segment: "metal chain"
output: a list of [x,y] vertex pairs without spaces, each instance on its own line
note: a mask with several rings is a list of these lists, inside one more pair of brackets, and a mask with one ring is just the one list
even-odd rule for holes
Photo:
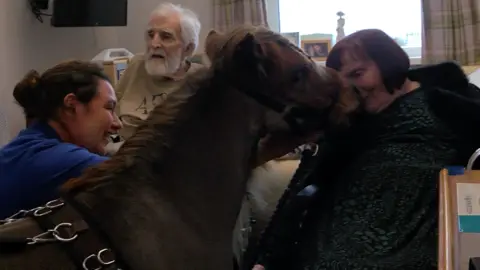
[[55,199],[46,203],[45,205],[27,210],[21,210],[10,216],[4,219],[0,219],[0,225],[8,224],[19,220],[27,217],[32,216],[38,217],[50,214],[54,210],[63,206],[64,204],[63,200],[59,199]]
[[[252,200],[252,194],[249,192],[247,192],[245,198],[245,202],[247,203],[249,212],[248,223],[240,229],[241,235],[242,238],[247,240],[248,241],[251,236],[252,230],[253,232],[253,227],[256,222],[255,216],[254,209],[252,205],[253,201]],[[242,247],[242,252],[246,252],[246,245],[245,245],[243,246]]]
[[[64,243],[73,241],[77,239],[79,235],[76,231],[72,235],[62,236],[62,231],[70,229],[74,229],[74,224],[65,222],[57,225],[53,228],[48,230],[33,237],[27,239],[27,245],[32,245],[56,242],[60,242]],[[62,199],[56,199],[48,202],[45,205],[27,210],[21,210],[10,216],[4,219],[0,219],[0,225],[10,224],[28,217],[39,217],[51,214],[54,210],[66,205]],[[84,259],[82,265],[84,270],[100,270],[115,263],[115,259],[109,259],[113,255],[111,250],[106,248],[99,251],[95,254],[91,254]],[[95,260],[96,267],[87,266],[92,260]],[[111,256],[107,255],[111,253]]]
[[[64,243],[73,241],[77,239],[79,235],[74,230],[74,224],[65,222],[57,225],[53,228],[27,239],[27,245],[32,245],[56,242],[60,242]],[[34,217],[39,217],[51,214],[56,209],[66,205],[62,199],[56,199],[48,202],[45,205],[27,210],[21,210],[10,216],[4,219],[0,219],[0,225],[10,224],[25,218],[33,216]],[[105,248],[99,251],[95,254],[91,254],[84,259],[82,265],[84,270],[101,270],[115,263],[114,255],[110,249]],[[62,231],[68,230],[73,228],[73,234],[69,235],[62,235]],[[88,264],[96,264],[92,267]],[[118,267],[117,270],[121,270]]]
[[[73,229],[73,223],[60,223],[53,228],[39,234],[33,237],[27,239],[27,245],[32,245],[53,242],[69,242],[75,240],[78,236],[77,232],[72,234],[74,235],[62,236],[61,229]],[[0,225],[10,224],[23,219],[31,216],[36,217],[40,217],[51,214],[54,210],[64,206],[65,203],[60,199],[56,199],[48,202],[45,205],[34,208],[27,210],[21,210],[10,216],[4,219],[0,220]]]

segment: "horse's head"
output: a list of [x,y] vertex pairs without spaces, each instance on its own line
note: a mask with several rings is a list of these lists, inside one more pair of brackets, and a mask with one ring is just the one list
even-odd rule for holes
[[220,77],[232,84],[276,113],[269,114],[268,121],[276,128],[287,127],[277,123],[288,123],[288,127],[304,133],[314,131],[322,130],[328,125],[343,125],[348,123],[348,114],[354,110],[358,104],[355,94],[348,85],[335,71],[319,65],[313,61],[301,50],[281,35],[261,27],[249,27],[243,26],[225,34],[218,33],[212,30],[207,37],[205,49],[213,68],[224,74]]

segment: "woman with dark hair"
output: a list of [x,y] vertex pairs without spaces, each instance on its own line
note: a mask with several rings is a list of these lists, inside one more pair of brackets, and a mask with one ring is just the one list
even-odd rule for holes
[[471,154],[480,146],[480,108],[478,88],[472,86],[458,66],[452,63],[448,63],[411,70],[408,56],[396,42],[380,30],[363,30],[346,37],[334,46],[326,62],[327,67],[337,70],[354,85],[362,105],[347,130],[327,130],[318,156],[305,156],[292,182],[278,203],[277,209],[259,244],[254,250],[251,266],[256,264],[255,269],[280,270],[356,269],[379,270],[437,269],[438,209],[438,176],[441,169],[450,165],[466,165]]
[[99,66],[86,62],[72,61],[57,65],[44,73],[40,76],[36,71],[30,71],[15,87],[13,93],[14,98],[23,109],[27,119],[33,121],[8,144],[0,150],[0,218],[5,218],[22,209],[31,209],[58,197],[57,187],[69,179],[80,175],[85,168],[99,163],[107,159],[103,156],[109,135],[119,129],[121,125],[114,112],[116,101],[115,93],[108,78]]
[[355,33],[340,41],[332,50],[327,59],[326,66],[338,71],[354,85],[358,90],[364,104],[364,111],[371,113],[378,113],[387,107],[395,100],[399,97],[420,87],[419,82],[411,81],[407,76],[410,66],[409,58],[405,51],[392,39],[388,35],[381,31],[377,30],[363,30]]

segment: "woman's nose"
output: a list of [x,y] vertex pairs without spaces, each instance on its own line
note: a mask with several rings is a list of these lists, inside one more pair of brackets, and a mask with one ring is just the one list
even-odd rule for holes
[[117,131],[123,127],[123,125],[121,121],[117,115],[115,113],[114,115],[114,119],[112,123],[111,129],[116,132]]

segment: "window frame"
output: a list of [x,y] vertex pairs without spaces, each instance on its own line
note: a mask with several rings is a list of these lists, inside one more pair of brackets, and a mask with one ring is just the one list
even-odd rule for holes
[[[266,0],[266,9],[268,25],[273,31],[280,32],[280,19],[279,0]],[[421,47],[401,47],[406,51],[409,56],[410,61],[411,65],[418,65],[422,64],[422,60],[421,56],[410,56],[413,55],[421,55],[422,49]],[[316,61],[322,64],[326,63],[323,61]]]

